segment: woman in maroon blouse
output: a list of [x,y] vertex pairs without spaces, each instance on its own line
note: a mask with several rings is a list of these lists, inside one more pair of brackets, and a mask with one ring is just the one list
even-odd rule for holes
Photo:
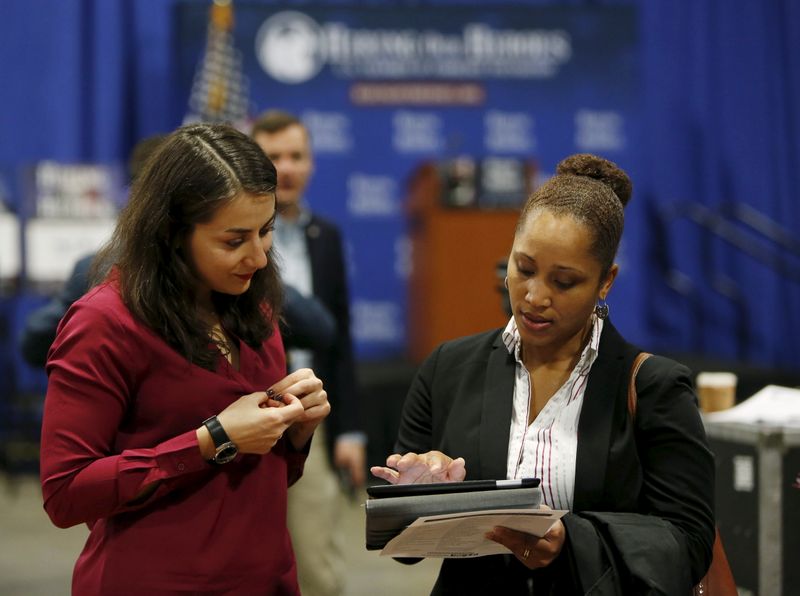
[[278,271],[271,254],[276,185],[276,170],[253,140],[225,125],[190,125],[174,131],[157,149],[136,181],[111,240],[95,261],[100,283],[72,306],[62,321],[47,363],[49,379],[42,430],[41,473],[45,510],[59,528],[86,522],[91,533],[74,569],[73,595],[229,594],[238,596],[299,594],[293,553],[285,519],[287,487],[300,477],[311,436],[330,409],[321,381],[308,368],[286,376],[285,355],[277,324],[282,302]]

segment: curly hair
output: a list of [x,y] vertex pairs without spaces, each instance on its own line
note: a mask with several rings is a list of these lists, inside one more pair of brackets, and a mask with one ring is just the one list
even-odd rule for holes
[[[218,356],[210,343],[210,326],[201,319],[196,304],[195,290],[197,278],[184,247],[195,225],[210,221],[218,209],[243,193],[274,196],[277,183],[276,169],[257,144],[246,135],[225,124],[195,124],[179,128],[162,140],[134,181],[128,203],[121,213],[112,237],[94,260],[92,274],[95,284],[110,274],[118,280],[123,301],[133,314],[191,362],[209,370],[214,369]],[[247,291],[237,297],[212,291],[212,302],[223,327],[255,349],[271,335],[283,303],[283,292],[276,263],[271,249],[266,267],[256,272]]]
[[631,198],[632,184],[628,175],[613,162],[591,154],[576,154],[563,159],[557,166],[556,174],[529,197],[522,208],[515,232],[520,232],[530,215],[540,210],[546,210],[558,216],[569,215],[587,226],[594,235],[591,247],[592,252],[601,265],[602,278],[607,274],[614,262],[624,227],[624,208]]

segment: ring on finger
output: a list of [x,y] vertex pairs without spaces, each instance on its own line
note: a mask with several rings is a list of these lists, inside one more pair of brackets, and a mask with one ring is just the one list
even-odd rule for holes
[[530,554],[530,549],[531,548],[527,547],[524,549],[523,556],[522,554],[523,559],[527,560]]

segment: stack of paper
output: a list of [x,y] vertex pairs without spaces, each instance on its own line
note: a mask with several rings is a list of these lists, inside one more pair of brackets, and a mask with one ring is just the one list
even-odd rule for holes
[[535,509],[511,509],[507,510],[492,510],[422,517],[418,519],[394,538],[390,540],[381,552],[381,556],[437,558],[461,558],[510,553],[506,547],[485,537],[486,533],[498,526],[505,527],[539,537],[544,536],[558,519],[568,512],[563,510]]
[[796,389],[773,385],[768,385],[741,403],[729,409],[706,414],[705,418],[710,421],[719,422],[736,422],[754,424],[762,424],[790,428],[800,428],[800,389]]

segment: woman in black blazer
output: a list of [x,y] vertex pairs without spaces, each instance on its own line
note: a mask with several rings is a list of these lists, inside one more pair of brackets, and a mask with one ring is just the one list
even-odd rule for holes
[[623,209],[631,195],[631,180],[614,163],[583,153],[562,160],[554,177],[528,198],[518,222],[506,277],[513,315],[506,327],[442,344],[423,363],[406,398],[396,448],[384,467],[371,468],[374,475],[394,483],[540,477],[543,502],[551,508],[570,510],[542,539],[506,528],[496,528],[486,537],[506,546],[511,554],[468,559],[444,559],[433,594],[688,594],[709,567],[715,532],[713,510],[714,463],[707,445],[688,368],[663,357],[646,359],[636,379],[638,399],[634,414],[628,403],[628,386],[638,349],[624,340],[609,321],[606,299],[619,269],[614,260],[623,228]]

